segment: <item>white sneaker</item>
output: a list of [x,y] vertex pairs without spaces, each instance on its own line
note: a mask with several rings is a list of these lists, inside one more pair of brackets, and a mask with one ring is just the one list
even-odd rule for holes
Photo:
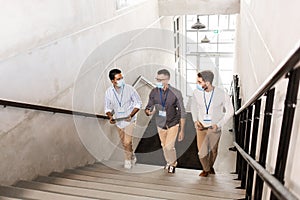
[[164,167],[164,170],[168,170],[170,165],[168,162]]
[[137,161],[137,159],[135,155],[136,154],[132,154],[132,158],[131,161],[132,165],[135,165]]
[[131,160],[125,160],[124,164],[124,168],[129,169],[132,167]]

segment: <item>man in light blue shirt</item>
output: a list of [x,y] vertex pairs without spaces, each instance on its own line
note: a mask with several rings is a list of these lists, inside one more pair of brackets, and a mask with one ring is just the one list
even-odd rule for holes
[[121,70],[117,69],[112,69],[109,73],[109,77],[113,85],[107,89],[105,95],[105,113],[109,118],[111,124],[116,124],[122,144],[124,148],[125,153],[125,157],[124,168],[130,169],[135,162],[136,162],[136,158],[133,153],[132,143],[133,135],[133,131],[135,124],[136,118],[136,114],[141,108],[142,104],[141,99],[136,90],[131,86],[125,83]]

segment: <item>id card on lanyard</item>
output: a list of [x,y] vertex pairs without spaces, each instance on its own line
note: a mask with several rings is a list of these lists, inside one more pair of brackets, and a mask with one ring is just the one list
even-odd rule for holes
[[203,91],[204,103],[205,103],[206,113],[203,117],[203,121],[206,126],[208,126],[212,125],[212,118],[210,114],[209,113],[209,109],[211,105],[212,99],[214,94],[214,90],[213,90],[208,104],[207,104],[205,96],[205,91]]
[[167,89],[165,97],[165,99],[163,99],[163,93],[162,89],[158,89],[160,90],[160,98],[162,106],[162,110],[159,111],[159,116],[164,117],[166,117],[166,110],[165,110],[167,98],[168,96],[169,89]]

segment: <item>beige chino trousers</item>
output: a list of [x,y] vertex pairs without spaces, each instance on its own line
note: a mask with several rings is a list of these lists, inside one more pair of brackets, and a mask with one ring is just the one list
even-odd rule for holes
[[214,132],[213,131],[208,129],[203,131],[197,130],[197,141],[198,153],[199,159],[203,168],[203,170],[207,172],[210,171],[214,164],[218,153],[218,146],[220,138],[221,132],[222,131]]
[[118,128],[119,136],[123,146],[125,155],[125,160],[130,160],[132,159],[133,151],[132,145],[133,137],[133,132],[135,125],[135,124],[133,121],[132,123],[124,128]]
[[158,132],[161,143],[161,145],[163,149],[164,156],[167,163],[173,166],[176,166],[177,162],[176,164],[177,157],[176,155],[175,144],[177,137],[179,128],[179,124],[167,129],[164,129],[157,127]]

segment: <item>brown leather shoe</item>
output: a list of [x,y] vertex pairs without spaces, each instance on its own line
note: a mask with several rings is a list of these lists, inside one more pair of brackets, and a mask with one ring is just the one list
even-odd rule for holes
[[211,167],[209,173],[210,174],[215,174],[215,171],[213,167]]
[[203,171],[198,175],[202,177],[207,177],[209,174],[209,172]]

